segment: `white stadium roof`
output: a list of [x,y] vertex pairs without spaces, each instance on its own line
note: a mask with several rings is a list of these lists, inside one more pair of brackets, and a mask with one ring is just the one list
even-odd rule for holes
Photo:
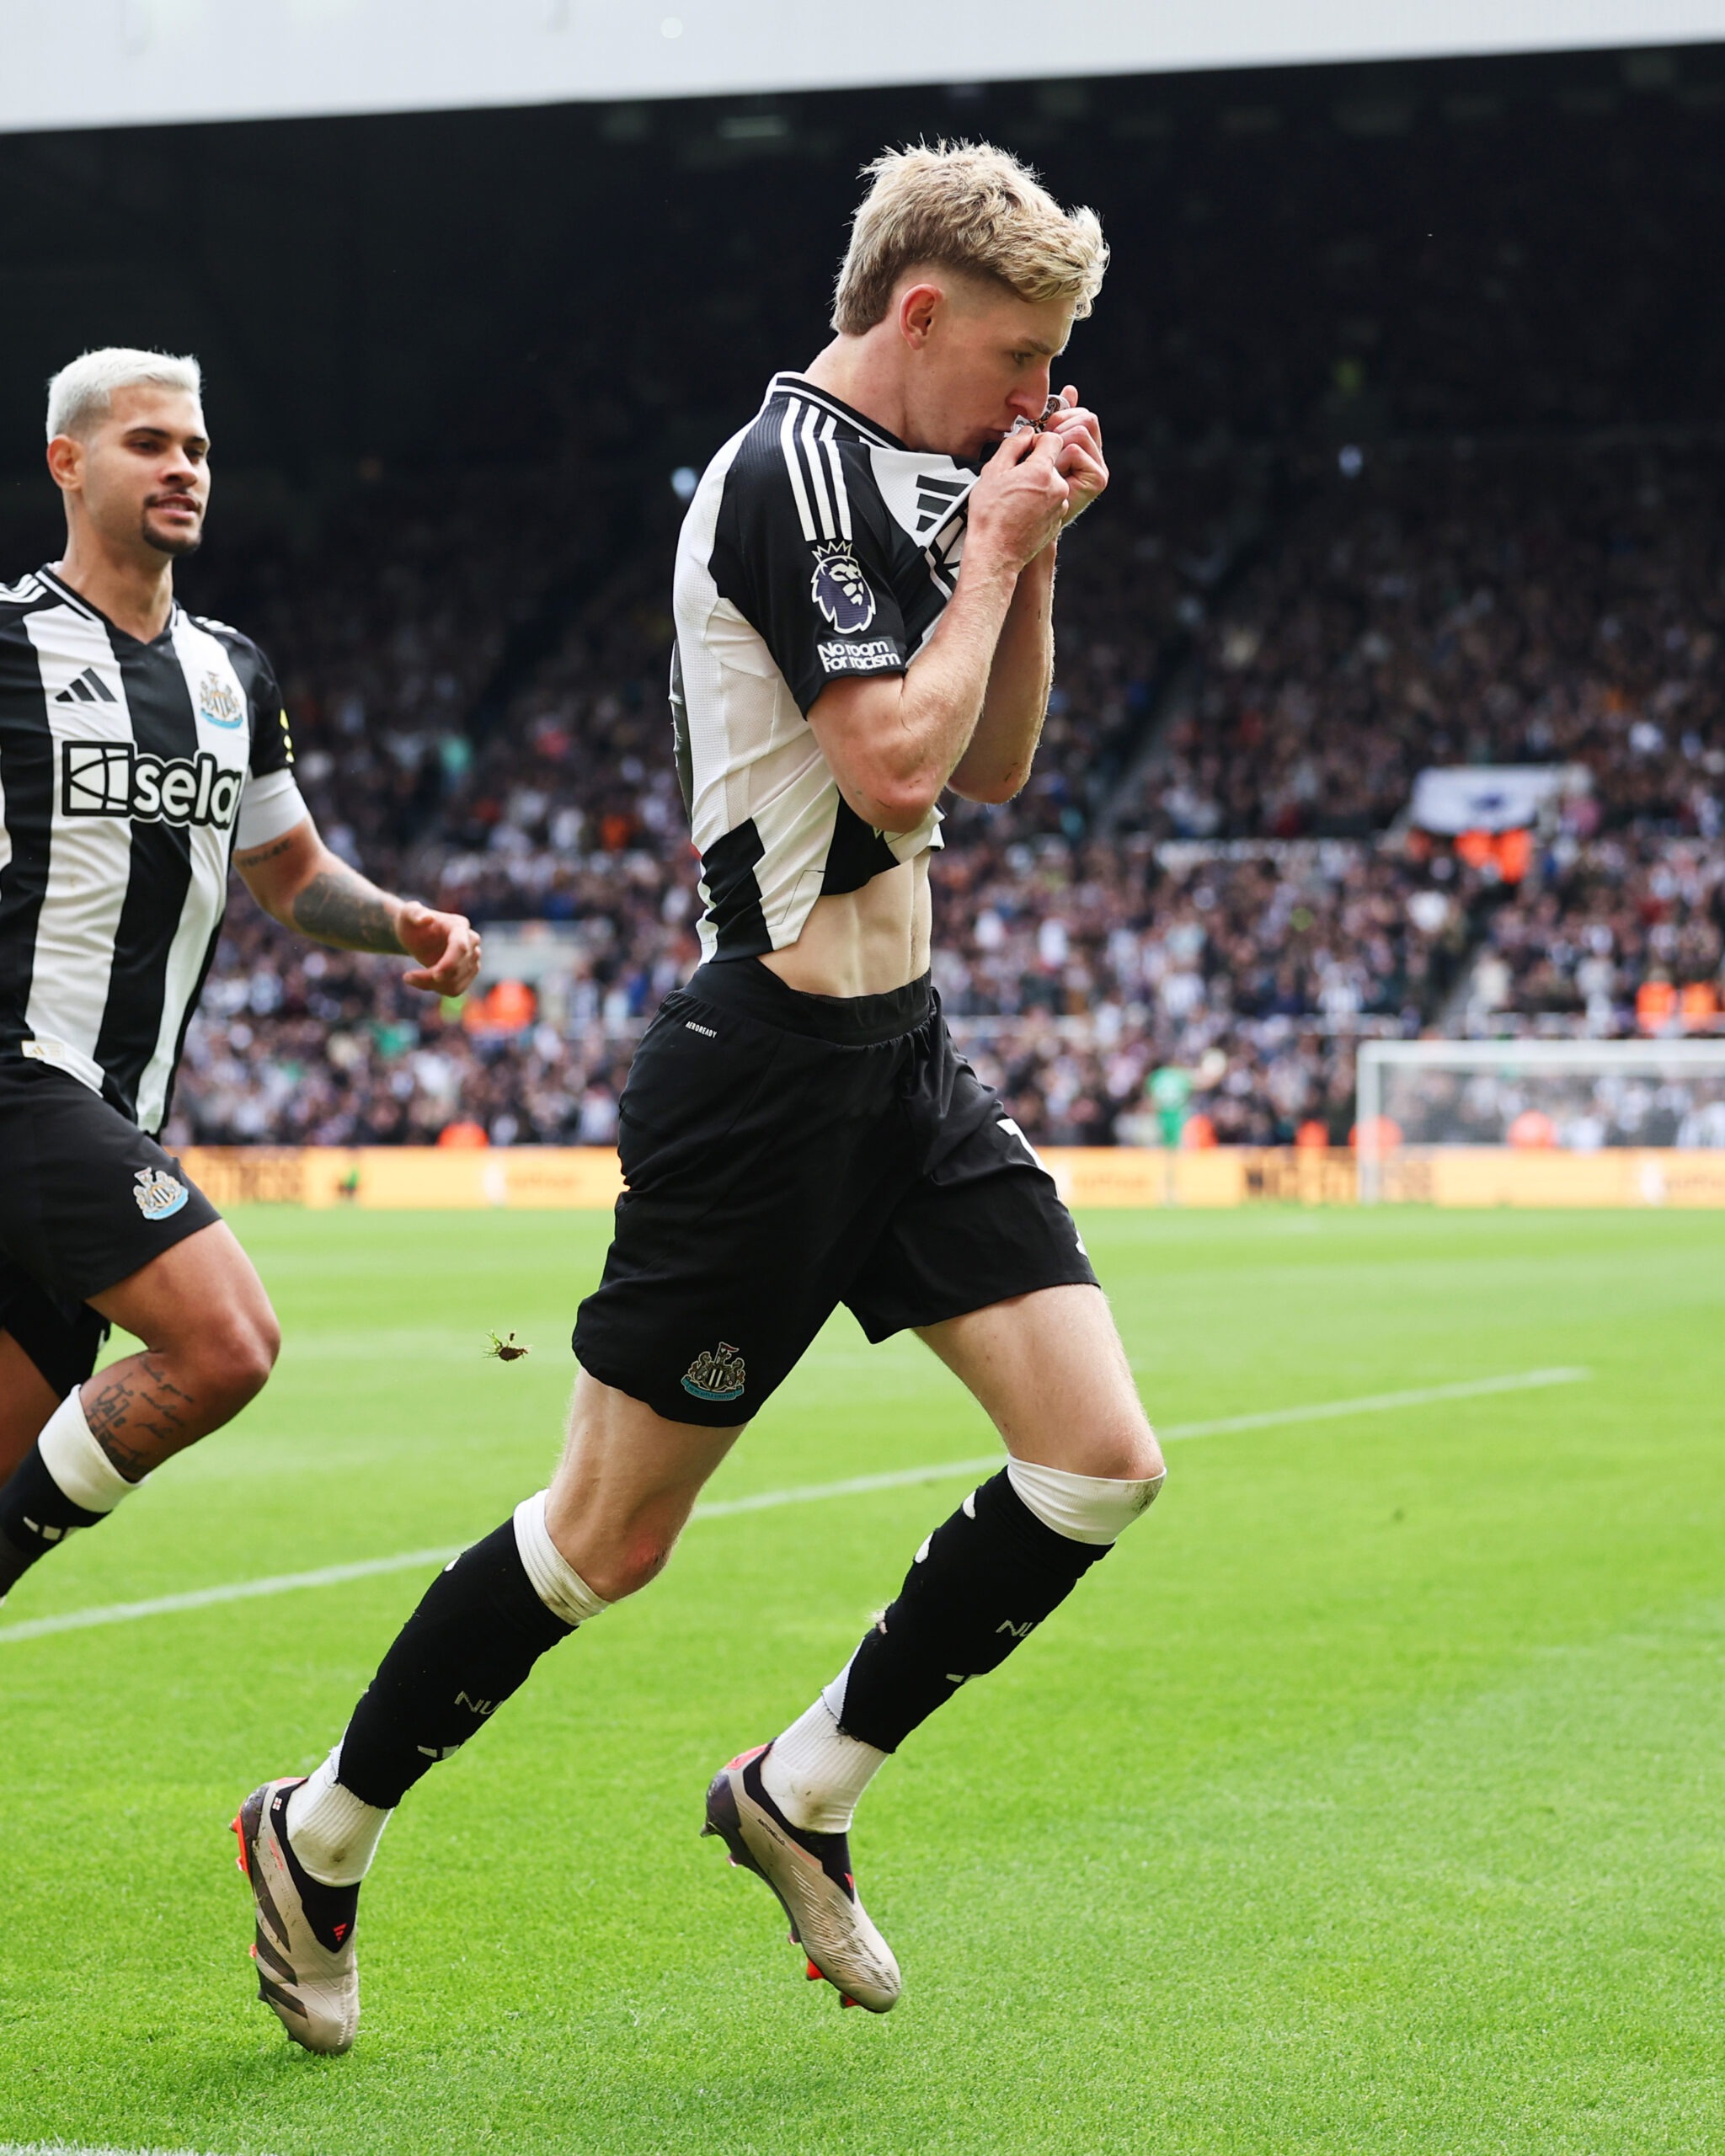
[[1065,77],[1315,62],[1677,45],[1725,40],[1725,0],[0,0],[6,56],[0,69],[0,131],[943,83]]

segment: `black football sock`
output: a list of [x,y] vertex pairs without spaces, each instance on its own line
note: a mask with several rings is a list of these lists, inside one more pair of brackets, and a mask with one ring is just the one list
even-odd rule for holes
[[904,1738],[968,1680],[993,1669],[1058,1606],[1108,1547],[1079,1543],[1057,1533],[1028,1509],[1004,1470],[975,1491],[919,1550],[897,1598],[861,1644],[847,1671],[840,1723],[844,1732],[884,1752],[894,1752]]
[[91,1526],[107,1516],[104,1513],[88,1510],[67,1497],[53,1478],[36,1445],[31,1450],[0,1490],[0,1595],[5,1594],[27,1569],[58,1545],[73,1530]]
[[436,1578],[392,1646],[355,1712],[340,1745],[339,1782],[369,1806],[391,1810],[430,1766],[458,1749],[525,1681],[537,1657],[576,1629],[552,1613],[536,1591],[522,1563],[512,1519],[463,1553]]

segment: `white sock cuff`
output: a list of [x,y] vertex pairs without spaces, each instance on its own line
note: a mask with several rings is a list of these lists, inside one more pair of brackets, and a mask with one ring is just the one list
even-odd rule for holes
[[547,1492],[542,1491],[518,1505],[513,1517],[517,1547],[531,1583],[547,1608],[569,1625],[577,1625],[603,1613],[610,1605],[594,1593],[557,1549],[550,1535],[546,1517]]
[[391,1812],[368,1805],[339,1780],[340,1743],[287,1799],[287,1836],[299,1860],[313,1878],[332,1886],[358,1885],[366,1875]]
[[71,1502],[91,1512],[106,1514],[137,1486],[122,1476],[102,1450],[89,1430],[77,1388],[74,1388],[46,1422],[37,1440],[41,1457],[56,1486]]
[[839,1673],[823,1689],[820,1698],[836,1723],[841,1726],[843,1710],[852,1663],[848,1662]]
[[1071,1540],[1093,1545],[1109,1545],[1154,1502],[1166,1478],[1166,1470],[1153,1477],[1139,1481],[1092,1477],[1011,1458],[1007,1470],[1013,1489],[1028,1508],[1054,1531]]
[[841,1731],[825,1692],[772,1743],[761,1765],[761,1779],[767,1793],[795,1826],[815,1832],[841,1833],[849,1829],[857,1802],[888,1754]]

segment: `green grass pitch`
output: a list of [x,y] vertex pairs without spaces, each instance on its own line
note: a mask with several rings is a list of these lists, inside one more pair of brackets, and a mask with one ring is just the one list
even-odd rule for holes
[[[408,1572],[0,1645],[0,2142],[301,2156],[484,2150],[638,2156],[1433,2151],[1576,2156],[1725,2148],[1725,1217],[1262,1212],[1092,1215],[1084,1223],[1155,1419],[1167,1425],[1573,1364],[1586,1382],[1173,1442],[1165,1497],[1059,1615],[997,1675],[961,1693],[875,1784],[854,1840],[866,1893],[906,1971],[900,2010],[879,2020],[805,1983],[774,1903],[696,1833],[711,1770],[807,1704],[964,1484],[907,1487],[696,1522],[665,1580],[574,1640],[393,1822],[362,1906],[363,2029],[350,2058],[320,2062],[290,2048],[252,1993],[248,1904],[225,1826],[249,1785],[320,1756],[422,1584]],[[601,1257],[607,1222],[592,1215],[307,1215],[256,1210],[237,1222],[279,1302],[287,1342],[276,1379],[251,1412],[30,1577],[0,1623],[473,1540],[547,1475],[569,1376],[569,1321]],[[990,1442],[979,1412],[913,1341],[870,1352],[842,1315],[727,1463],[714,1498],[978,1455]],[[494,1327],[533,1344],[512,1366],[483,1357]]]

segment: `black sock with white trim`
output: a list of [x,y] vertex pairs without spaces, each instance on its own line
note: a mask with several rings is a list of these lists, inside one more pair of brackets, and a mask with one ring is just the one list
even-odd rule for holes
[[369,1806],[388,1811],[433,1764],[457,1750],[525,1681],[539,1657],[576,1629],[547,1608],[524,1565],[514,1520],[508,1520],[440,1572],[393,1644],[354,1714],[340,1746],[339,1782]]
[[106,1514],[77,1504],[61,1489],[36,1444],[0,1490],[0,1597],[4,1595],[28,1568],[60,1544],[70,1532],[97,1524]]
[[967,1681],[996,1668],[1062,1601],[1110,1546],[1079,1542],[1055,1531],[1028,1509],[1004,1470],[979,1487],[923,1545],[895,1599],[860,1645],[846,1676],[839,1721],[845,1733],[888,1753]]

